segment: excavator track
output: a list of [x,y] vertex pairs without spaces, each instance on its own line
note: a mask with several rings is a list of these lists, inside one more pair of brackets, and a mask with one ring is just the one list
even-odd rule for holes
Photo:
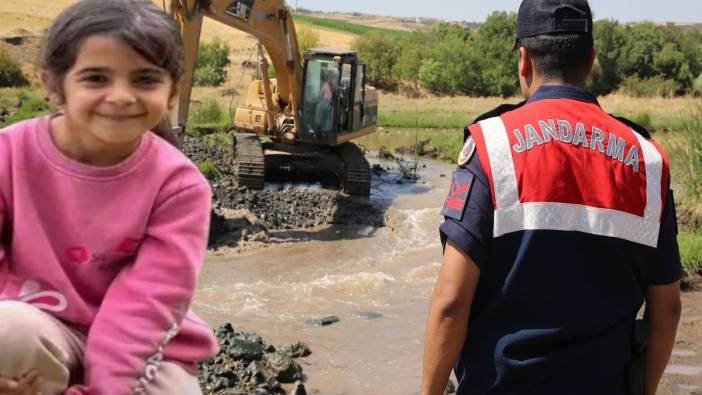
[[265,164],[263,150],[259,138],[256,134],[248,133],[235,133],[236,143],[235,149],[236,155],[234,161],[234,170],[239,185],[254,189],[263,189],[265,181]]
[[359,147],[351,142],[347,142],[335,147],[336,154],[340,157],[344,164],[343,169],[344,174],[340,175],[342,190],[349,195],[369,197],[370,193],[371,179],[370,166]]

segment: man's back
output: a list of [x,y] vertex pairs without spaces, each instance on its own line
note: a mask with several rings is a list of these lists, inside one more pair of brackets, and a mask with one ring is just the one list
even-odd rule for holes
[[[615,379],[611,372],[622,372],[630,359],[634,319],[643,301],[648,283],[664,284],[679,278],[679,267],[661,261],[658,247],[662,213],[667,202],[667,226],[674,226],[672,202],[666,200],[668,170],[662,152],[648,139],[602,111],[595,99],[584,91],[573,87],[546,86],[520,108],[470,127],[478,154],[459,171],[476,176],[466,214],[460,219],[448,218],[441,228],[443,239],[466,240],[473,234],[492,234],[493,238],[465,247],[475,254],[474,260],[480,269],[480,281],[474,297],[469,326],[470,339],[464,347],[457,370],[462,387],[476,393],[521,391],[525,393],[590,393]],[[668,238],[661,242],[677,253],[675,241]],[[579,388],[571,388],[574,383],[583,383]],[[493,204],[479,203],[490,198]]]

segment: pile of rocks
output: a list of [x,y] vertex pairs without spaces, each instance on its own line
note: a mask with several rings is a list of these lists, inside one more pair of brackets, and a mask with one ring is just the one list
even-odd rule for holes
[[252,394],[257,395],[286,394],[281,383],[296,383],[289,395],[306,395],[306,390],[301,381],[303,377],[301,365],[294,359],[309,356],[311,352],[308,346],[301,342],[281,347],[278,351],[274,346],[266,344],[259,335],[248,332],[236,332],[229,323],[220,326],[215,332],[220,346],[220,352],[213,358],[199,364],[199,383],[204,395],[239,395]]
[[[211,239],[222,240],[223,232],[238,232],[248,234],[271,230],[284,230],[308,228],[326,224],[384,226],[385,222],[384,208],[367,199],[346,196],[337,191],[315,188],[294,188],[282,186],[276,189],[254,190],[238,186],[234,177],[232,152],[218,146],[206,144],[199,139],[186,137],[181,148],[195,163],[211,162],[217,169],[217,178],[210,181],[213,189],[214,197],[213,205],[216,214],[213,223]],[[226,223],[222,214],[222,210],[232,210],[251,213],[256,220],[248,219],[241,224]]]

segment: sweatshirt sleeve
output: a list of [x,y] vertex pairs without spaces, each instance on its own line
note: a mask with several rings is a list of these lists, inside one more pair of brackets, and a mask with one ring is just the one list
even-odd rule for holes
[[7,252],[5,246],[5,241],[8,233],[6,215],[7,217],[7,207],[4,200],[2,189],[2,184],[0,181],[0,275],[5,272],[7,264]]
[[190,307],[207,243],[211,200],[211,191],[208,184],[200,184],[180,191],[157,206],[151,215],[146,232],[134,262],[119,273],[108,290],[87,336],[84,361],[86,372],[84,385],[71,387],[66,394],[120,395],[145,393],[145,388],[158,372],[158,366],[162,359],[164,347],[178,332],[181,323]]

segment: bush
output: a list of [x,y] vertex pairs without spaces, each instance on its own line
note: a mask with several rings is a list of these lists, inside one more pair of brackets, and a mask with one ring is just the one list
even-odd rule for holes
[[222,177],[221,171],[217,168],[215,164],[211,159],[208,159],[203,162],[198,163],[197,166],[201,173],[210,181],[214,181]]
[[634,115],[631,120],[637,124],[643,127],[650,132],[654,132],[654,127],[651,115],[647,112],[641,112]]
[[631,76],[626,78],[625,78],[622,84],[622,89],[624,93],[635,97],[652,97],[656,96],[663,97],[673,97],[680,89],[679,84],[673,80],[665,79],[660,76],[642,79],[636,76]]
[[298,29],[297,36],[298,46],[300,50],[301,54],[304,54],[308,50],[314,48],[319,47],[320,42],[320,38],[318,30],[306,27]]
[[363,60],[366,64],[366,70],[369,81],[373,86],[381,88],[391,88],[395,87],[397,82],[393,74],[393,70],[401,51],[400,44],[391,36],[378,32],[372,31],[357,38],[352,45],[352,49],[357,52],[359,58]]
[[693,93],[694,93],[699,96],[702,96],[702,74],[700,74],[700,75],[698,78],[697,77],[693,83]]
[[678,240],[682,265],[687,275],[697,275],[702,274],[702,235],[698,233],[682,232],[678,234]]
[[200,126],[200,127],[207,126],[219,126],[229,122],[229,117],[227,113],[215,98],[209,98],[204,103],[194,106],[191,110],[188,119],[188,124],[192,128]]
[[16,87],[25,86],[29,83],[22,73],[20,66],[6,51],[0,48],[0,87]]
[[220,86],[226,81],[227,73],[227,69],[231,62],[229,58],[230,46],[226,43],[217,38],[210,43],[203,43],[200,45],[194,79],[194,84],[200,86]]

